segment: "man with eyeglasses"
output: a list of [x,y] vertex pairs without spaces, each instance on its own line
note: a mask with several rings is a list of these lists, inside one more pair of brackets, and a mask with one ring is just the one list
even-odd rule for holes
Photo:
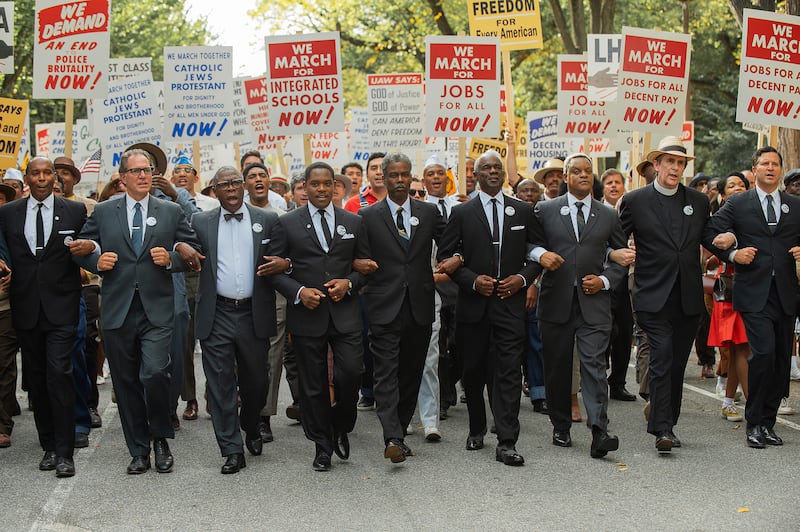
[[126,194],[99,204],[83,228],[77,246],[88,255],[79,260],[82,267],[103,276],[101,313],[106,351],[113,376],[122,427],[132,460],[127,469],[128,474],[141,474],[150,469],[150,440],[152,436],[156,471],[164,474],[173,470],[173,458],[166,439],[175,437],[170,415],[170,344],[174,319],[174,287],[170,273],[190,269],[197,271],[200,267],[199,245],[182,209],[178,205],[150,196],[153,177],[153,159],[145,150],[133,149],[122,154],[119,167],[120,179],[126,184]]
[[194,200],[197,208],[204,212],[219,207],[220,202],[216,199],[205,195],[196,193],[195,186],[199,181],[199,177],[195,168],[191,160],[181,153],[172,170],[172,174],[171,181],[174,186],[187,190]]
[[[211,180],[222,207],[211,211],[199,213],[191,219],[206,258],[200,276],[196,322],[196,334],[202,345],[203,365],[207,380],[209,404],[217,443],[225,460],[221,474],[236,474],[246,465],[243,450],[245,445],[253,456],[262,454],[263,442],[259,429],[259,415],[267,399],[269,363],[265,354],[269,346],[269,337],[275,334],[275,291],[264,276],[289,269],[284,259],[266,256],[266,249],[278,217],[275,213],[244,204],[244,181],[236,168],[223,165]],[[241,412],[237,412],[237,382],[241,400]],[[244,447],[241,432],[245,432]]]

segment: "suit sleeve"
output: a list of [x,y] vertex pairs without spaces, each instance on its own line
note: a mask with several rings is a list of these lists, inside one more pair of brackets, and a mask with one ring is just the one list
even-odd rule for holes
[[[611,290],[615,289],[627,277],[628,269],[612,261],[608,260],[604,269],[603,274],[609,281]],[[612,231],[608,241],[608,247],[612,249],[619,249],[627,247],[627,240],[620,221],[618,217],[613,212]]]
[[[454,208],[441,238],[437,257],[437,261],[441,261],[452,256],[463,249],[462,242],[462,219],[461,212],[464,208]],[[478,274],[462,264],[450,277],[461,287],[466,290],[472,290]]]
[[[175,205],[177,219],[174,240],[175,246],[179,243],[184,243],[190,246],[196,250],[201,252],[201,247],[194,231],[189,224],[188,220],[179,206]],[[173,251],[169,251],[171,259],[171,266],[170,270],[173,272],[181,272],[186,271],[190,268],[184,261],[179,253],[175,250],[173,245]]]
[[[353,258],[371,258],[371,254],[369,244],[368,232],[365,221],[362,217],[358,221],[358,228],[355,253]],[[353,286],[352,290],[354,294],[367,284],[367,278],[362,274],[354,270],[347,275],[347,279],[351,282]]]
[[728,262],[733,248],[726,250],[721,250],[712,244],[715,237],[721,233],[733,230],[735,219],[734,206],[736,202],[734,196],[722,205],[722,207],[712,216],[707,221],[703,232],[702,245],[708,250],[724,262]]
[[[279,216],[271,232],[271,239],[267,249],[267,255],[277,256],[291,259],[289,252],[287,229]],[[292,305],[295,300],[295,298],[302,285],[293,279],[289,272],[272,275],[272,281],[273,285],[280,293],[284,295]]]
[[[82,227],[78,238],[90,240],[97,243],[100,247],[100,251],[102,254],[102,243],[100,239],[97,211],[93,215],[88,217]],[[73,256],[73,261],[82,268],[96,274],[103,275],[97,268],[97,263],[100,255],[97,253],[92,253],[84,257]]]

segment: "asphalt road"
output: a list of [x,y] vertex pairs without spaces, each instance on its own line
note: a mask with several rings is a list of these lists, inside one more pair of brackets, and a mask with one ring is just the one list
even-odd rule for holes
[[[202,401],[200,420],[184,423],[171,446],[177,462],[173,474],[129,476],[124,473],[129,460],[115,406],[110,401],[110,383],[100,387],[104,426],[90,434],[90,447],[75,453],[77,476],[60,480],[37,468],[42,453],[37,443],[32,413],[26,410],[16,420],[12,447],[0,450],[0,525],[5,530],[480,530],[638,530],[662,528],[677,530],[798,530],[800,521],[797,487],[800,476],[800,415],[783,417],[776,429],[786,445],[757,451],[745,446],[743,425],[721,419],[720,402],[713,394],[713,380],[701,381],[699,368],[691,360],[687,373],[682,417],[675,431],[684,443],[669,456],[657,456],[653,437],[646,434],[641,402],[610,402],[610,431],[620,437],[621,449],[598,461],[589,457],[591,435],[584,424],[573,424],[573,448],[553,447],[548,417],[533,412],[529,402],[523,398],[520,419],[523,428],[517,448],[527,461],[523,468],[510,468],[494,461],[494,442],[487,437],[487,447],[477,452],[464,451],[468,417],[464,404],[450,409],[450,417],[441,423],[442,442],[426,443],[419,427],[406,441],[417,455],[396,466],[384,459],[380,427],[374,412],[361,412],[351,440],[351,459],[345,463],[334,457],[332,472],[320,473],[312,471],[313,445],[304,438],[301,427],[282,415],[273,418],[274,439],[259,458],[247,455],[247,468],[235,475],[220,475],[221,460]],[[800,410],[800,384],[793,383],[791,404]],[[280,413],[290,401],[285,384],[281,391]],[[200,358],[196,356],[197,378],[203,379]]]

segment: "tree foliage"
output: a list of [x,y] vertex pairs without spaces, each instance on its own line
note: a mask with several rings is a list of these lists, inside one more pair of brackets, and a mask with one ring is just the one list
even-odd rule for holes
[[[153,79],[161,79],[163,75],[163,46],[202,45],[212,38],[207,29],[205,20],[187,21],[184,0],[113,0],[111,4],[111,57],[152,57]],[[31,99],[31,123],[59,122],[63,120],[64,104],[59,100],[32,100],[34,18],[35,0],[16,0],[14,4],[15,12],[14,22],[15,38],[14,60],[15,73],[2,76],[2,94],[19,99]],[[83,111],[83,101],[78,101],[75,116],[80,116]]]

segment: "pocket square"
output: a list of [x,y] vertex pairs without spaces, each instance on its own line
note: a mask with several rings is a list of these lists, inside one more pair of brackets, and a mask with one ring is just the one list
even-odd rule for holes
[[262,239],[261,242],[261,244],[267,244],[269,243],[271,239]]
[[58,234],[63,235],[68,235],[73,234],[76,232],[73,230],[60,230],[59,229]]
[[341,239],[344,240],[351,239],[355,238],[354,234],[350,233],[345,233],[347,234],[342,235]]
[[512,226],[511,229],[512,231],[523,230],[525,229],[525,226],[523,225],[520,225],[516,226]]

